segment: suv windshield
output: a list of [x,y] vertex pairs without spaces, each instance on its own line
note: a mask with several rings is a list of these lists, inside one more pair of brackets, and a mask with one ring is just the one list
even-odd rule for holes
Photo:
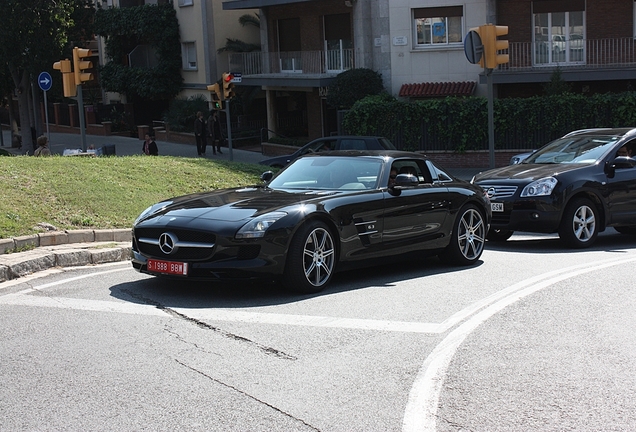
[[593,163],[599,160],[620,138],[619,136],[599,135],[585,135],[558,139],[546,145],[530,156],[521,163],[526,164],[549,164],[572,163]]

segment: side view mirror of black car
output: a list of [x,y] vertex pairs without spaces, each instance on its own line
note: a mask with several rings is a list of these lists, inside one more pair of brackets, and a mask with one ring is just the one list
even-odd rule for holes
[[274,174],[272,171],[265,171],[267,172],[263,172],[260,177],[261,181],[266,182],[268,182],[273,178]]
[[418,185],[419,184],[419,180],[417,176],[410,174],[398,174],[395,180],[395,186],[404,187],[413,187]]

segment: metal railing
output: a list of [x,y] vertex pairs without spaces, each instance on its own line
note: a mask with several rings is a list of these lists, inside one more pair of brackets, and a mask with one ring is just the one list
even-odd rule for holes
[[509,62],[499,66],[498,71],[513,71],[530,70],[556,66],[565,67],[593,68],[595,69],[611,67],[633,67],[636,63],[636,41],[632,38],[609,38],[607,39],[574,39],[565,41],[515,42],[509,43]]
[[341,50],[310,51],[272,52],[259,52],[233,53],[229,54],[230,70],[240,72],[245,76],[269,74],[288,74],[292,73],[305,74],[314,74],[337,73],[354,68],[353,49],[343,49]]

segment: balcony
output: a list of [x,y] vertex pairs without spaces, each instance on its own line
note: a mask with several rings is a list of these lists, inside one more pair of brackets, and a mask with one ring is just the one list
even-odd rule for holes
[[564,80],[569,81],[603,80],[620,79],[632,79],[636,78],[634,71],[636,64],[636,41],[632,38],[592,39],[575,39],[567,40],[557,37],[551,41],[529,42],[510,42],[509,47],[509,63],[500,65],[493,75],[493,83],[534,82],[546,81],[556,68],[560,68]]
[[229,53],[229,59],[230,71],[242,73],[242,84],[249,85],[269,85],[302,86],[320,87],[325,86],[338,74],[354,67],[353,49],[341,49],[337,50],[280,52],[263,52]]

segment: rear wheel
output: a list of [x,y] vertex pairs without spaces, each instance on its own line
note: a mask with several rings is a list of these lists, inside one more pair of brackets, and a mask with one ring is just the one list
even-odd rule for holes
[[290,244],[283,282],[286,288],[295,291],[305,293],[315,293],[323,290],[331,279],[335,268],[336,260],[336,252],[334,238],[326,225],[318,221],[313,221],[302,226],[295,235]]
[[492,229],[492,228],[488,231],[487,238],[488,240],[494,242],[504,242],[510,238],[513,235],[514,231],[510,230],[506,230]]
[[586,198],[578,198],[569,204],[564,213],[559,230],[559,236],[569,247],[576,248],[583,248],[590,247],[595,241],[598,234],[598,215],[597,210],[592,201]]
[[486,226],[483,215],[476,206],[472,204],[468,204],[461,209],[456,218],[451,236],[451,241],[444,251],[440,255],[440,259],[451,264],[462,265],[472,265],[479,259],[483,251],[486,237]]

